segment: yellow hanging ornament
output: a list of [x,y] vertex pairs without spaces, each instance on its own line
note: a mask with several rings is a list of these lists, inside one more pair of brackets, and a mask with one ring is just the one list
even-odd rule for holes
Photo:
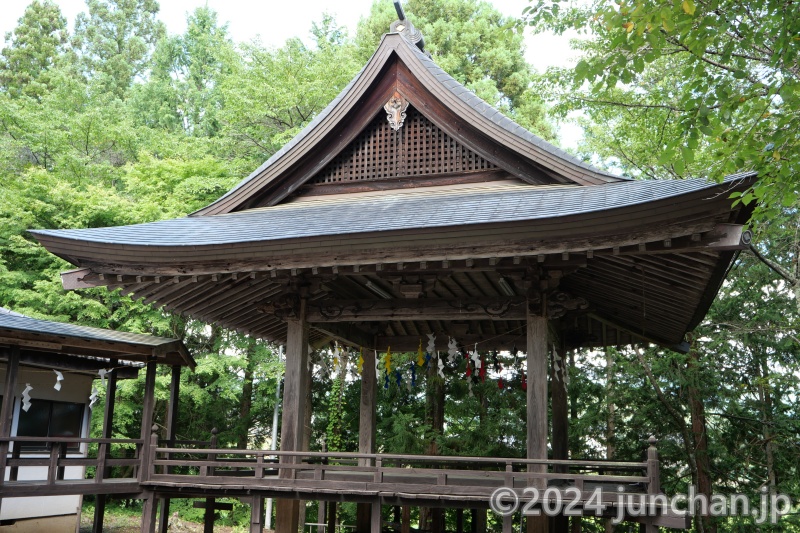
[[389,346],[386,353],[385,360],[385,369],[387,372],[391,372],[392,368],[392,355],[391,351],[390,346]]
[[422,340],[420,339],[417,356],[417,366],[419,367],[423,367],[425,362],[424,352],[423,351],[422,344]]
[[358,373],[361,374],[363,373],[363,367],[364,363],[363,354],[363,348],[360,348],[359,352],[358,365]]

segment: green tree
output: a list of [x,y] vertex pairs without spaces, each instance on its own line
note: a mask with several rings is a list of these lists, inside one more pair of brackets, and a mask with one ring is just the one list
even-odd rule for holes
[[2,50],[0,61],[0,89],[15,97],[22,95],[38,98],[52,88],[51,70],[66,52],[68,39],[67,22],[57,5],[50,0],[34,0],[26,9],[17,26],[13,31],[6,34],[5,38],[10,44]]
[[[648,98],[653,88],[649,81],[651,68],[665,67],[665,58],[670,58],[672,70],[663,73],[671,78],[671,89],[666,102],[657,102],[658,92],[647,102],[673,114],[679,129],[663,139],[658,153],[661,163],[682,161],[683,166],[690,164],[699,145],[705,143],[713,158],[707,162],[707,175],[716,179],[741,170],[756,169],[761,178],[742,199],[746,203],[758,198],[763,218],[777,214],[781,207],[794,206],[800,195],[795,177],[800,169],[800,144],[796,132],[800,127],[800,71],[797,67],[800,50],[800,20],[791,1],[776,0],[695,2],[687,0],[665,3],[654,0],[622,0],[616,3],[594,2],[581,6],[553,0],[535,0],[527,10],[535,27],[561,32],[571,27],[588,34],[590,42],[573,72],[566,73],[577,88],[584,82],[592,84],[593,93],[606,97],[608,91],[620,87]],[[659,136],[655,120],[650,135]],[[606,105],[627,104],[610,99]]]
[[79,14],[76,20],[73,47],[80,52],[83,68],[88,77],[99,80],[106,90],[118,97],[122,97],[136,78],[145,74],[153,48],[159,39],[165,35],[165,25],[156,19],[160,4],[155,0],[87,0],[88,14],[84,13]]

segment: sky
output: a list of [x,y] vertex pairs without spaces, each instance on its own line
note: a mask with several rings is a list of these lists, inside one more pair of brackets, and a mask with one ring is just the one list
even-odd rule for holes
[[[354,35],[359,19],[368,16],[373,0],[340,0],[336,1],[312,0],[279,1],[229,0],[160,0],[161,8],[159,18],[166,24],[169,34],[180,34],[186,29],[186,16],[196,8],[207,5],[218,13],[219,23],[227,23],[231,38],[236,42],[248,42],[258,37],[264,45],[279,47],[290,37],[308,38],[312,22],[321,20],[321,14],[326,11],[333,15],[338,24],[347,27],[350,35]],[[526,37],[526,60],[540,72],[551,66],[565,66],[571,64],[574,53],[569,49],[568,38],[551,35],[533,35],[529,33]],[[30,0],[0,0],[0,38],[14,29]],[[72,28],[77,14],[87,10],[85,0],[55,0]],[[528,0],[488,0],[505,15],[520,17],[525,7],[529,5]],[[563,145],[574,147],[580,134],[577,126],[563,125],[560,136]]]

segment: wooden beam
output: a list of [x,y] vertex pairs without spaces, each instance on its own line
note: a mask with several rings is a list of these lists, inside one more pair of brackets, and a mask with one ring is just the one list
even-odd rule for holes
[[375,348],[374,336],[360,328],[357,327],[352,324],[335,324],[329,323],[322,326],[318,324],[313,326],[312,328],[333,339],[354,347]]
[[308,321],[314,323],[363,321],[403,321],[426,320],[523,320],[525,316],[525,298],[512,298],[454,299],[399,299],[366,301],[362,300],[320,300],[309,302]]
[[[466,346],[471,346],[477,343],[484,349],[510,350],[515,345],[524,346],[526,341],[526,333],[523,327],[515,333],[493,335],[489,333],[481,335],[473,334],[448,334],[448,332],[435,332],[437,348],[445,351],[449,336],[456,337],[459,342]],[[412,335],[390,336],[381,335],[376,338],[375,346],[382,350],[391,345],[393,352],[416,352],[421,339],[424,346],[427,342],[427,337],[423,335],[416,336]]]

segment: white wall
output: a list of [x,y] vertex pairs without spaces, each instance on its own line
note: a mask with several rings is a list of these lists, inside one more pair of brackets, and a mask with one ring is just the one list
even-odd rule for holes
[[[93,380],[91,376],[70,373],[62,370],[64,377],[61,390],[57,392],[53,387],[56,382],[56,375],[51,369],[27,367],[20,366],[17,389],[15,393],[12,428],[12,435],[16,435],[21,404],[21,394],[28,382],[34,388],[30,393],[32,403],[39,399],[85,404],[81,437],[88,437],[89,419],[90,414],[88,404]],[[81,496],[68,496],[29,497],[21,498],[4,498],[0,510],[0,520],[18,519],[75,514],[79,512],[81,504]],[[47,467],[20,467],[18,471],[18,480],[43,480],[47,478]],[[85,474],[84,467],[65,467],[64,479],[83,479]],[[4,390],[6,369],[5,365],[0,371],[0,392],[3,396],[3,401],[7,401],[9,396]],[[67,457],[81,457],[86,455],[86,445],[83,443],[78,453],[70,453]],[[23,454],[24,457],[47,457],[47,454],[35,454]],[[5,479],[9,479],[9,472],[7,468]]]

